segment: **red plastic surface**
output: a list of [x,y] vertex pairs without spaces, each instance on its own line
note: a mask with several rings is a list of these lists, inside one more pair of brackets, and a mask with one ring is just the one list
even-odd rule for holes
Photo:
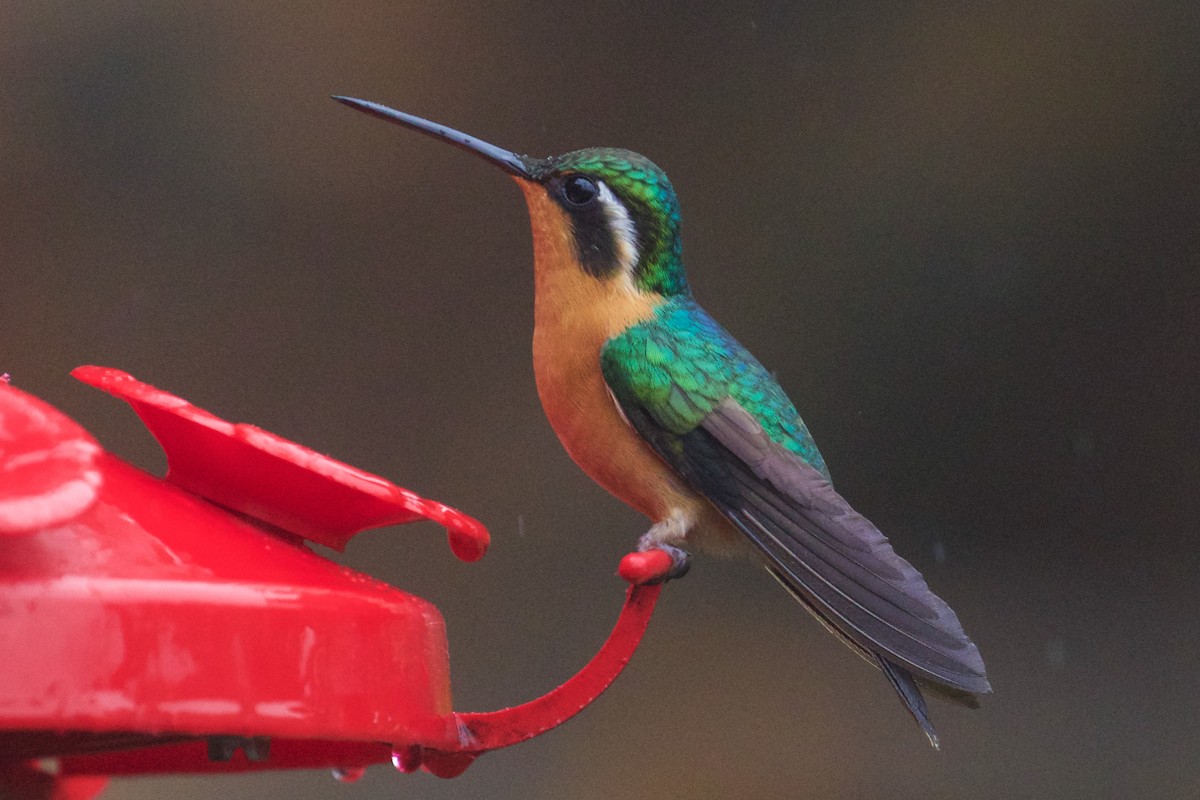
[[[0,391],[0,500],[0,535],[32,533],[70,518],[87,509],[95,500],[100,478],[95,462],[102,451],[93,438],[76,423],[41,401],[14,390]],[[8,389],[8,381],[0,381],[0,387]]]
[[638,585],[661,581],[674,566],[671,556],[665,550],[655,550],[633,552],[624,556],[619,566],[618,573],[622,578],[633,584]]
[[[44,403],[8,385],[0,383],[0,425],[3,461],[0,501],[10,528],[22,534],[0,538],[0,651],[5,653],[4,681],[0,681],[0,760],[63,756],[115,746],[152,744],[155,737],[231,735],[457,746],[458,731],[451,714],[447,648],[442,617],[430,604],[320,557],[298,542],[132,467],[104,452],[74,423]],[[406,505],[405,513],[433,508],[478,543],[481,525],[379,479],[264,435],[272,449],[264,459],[255,443],[223,451],[237,459],[249,452],[268,480],[288,466],[314,465],[315,481],[295,485],[318,496],[304,495],[304,502],[343,502],[349,518],[361,507],[346,499],[352,491]],[[188,418],[203,413],[160,392],[151,399],[165,416],[174,408]],[[156,391],[129,379],[124,383],[147,396]],[[87,503],[62,487],[85,486]],[[211,417],[207,431],[233,428]],[[188,437],[186,425],[174,434],[177,446]],[[153,761],[158,747],[139,751]],[[207,755],[191,768],[206,769]]]
[[0,651],[5,652],[5,679],[0,682],[0,728],[157,732],[388,740],[453,741],[456,733],[444,718],[450,711],[447,648],[441,615],[428,603],[348,570],[105,455],[98,462],[104,479],[94,505],[68,522],[12,541],[0,553],[5,611],[0,617]]
[[424,498],[380,478],[251,425],[229,423],[169,393],[139,381],[127,373],[106,367],[82,366],[71,372],[76,378],[128,402],[157,439],[167,456],[169,481],[207,499],[303,537],[339,550],[356,534],[367,529],[409,522],[425,517],[447,528],[452,551],[464,561],[476,561],[485,554],[490,536],[482,523],[445,505]]
[[[166,448],[171,471],[166,480],[155,478],[100,450],[82,429],[52,408],[0,381],[0,512],[11,536],[0,536],[0,651],[5,653],[4,681],[0,681],[0,783],[19,797],[88,797],[103,784],[70,776],[328,767],[350,781],[367,765],[391,760],[401,770],[425,769],[445,777],[460,774],[481,752],[513,744],[557,726],[596,699],[628,663],[647,625],[662,586],[637,586],[660,579],[671,562],[666,554],[632,554],[621,563],[621,576],[632,583],[620,619],[601,651],[580,673],[541,699],[490,714],[452,713],[443,618],[430,604],[320,557],[284,530],[337,547],[361,529],[423,516],[448,526],[456,553],[470,561],[483,555],[487,533],[477,521],[383,480],[249,426],[233,425],[115,370],[91,367],[77,370],[78,377],[129,401]],[[245,737],[252,759],[229,737]],[[212,745],[232,757],[212,761]]]

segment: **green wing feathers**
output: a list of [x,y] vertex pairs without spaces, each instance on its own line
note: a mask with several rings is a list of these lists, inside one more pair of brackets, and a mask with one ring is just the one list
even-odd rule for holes
[[773,441],[794,453],[828,477],[827,467],[812,437],[790,400],[763,366],[691,299],[675,299],[662,305],[654,319],[633,327],[608,342],[601,355],[601,366],[606,382],[623,408],[631,404],[642,408],[665,433],[681,436],[695,430],[716,406],[729,396],[753,414]]

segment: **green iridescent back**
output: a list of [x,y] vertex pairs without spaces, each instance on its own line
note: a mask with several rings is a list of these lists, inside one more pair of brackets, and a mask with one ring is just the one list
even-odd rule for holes
[[644,156],[627,150],[611,148],[590,148],[571,152],[545,162],[544,174],[583,173],[600,180],[612,190],[627,208],[636,225],[640,257],[633,276],[636,285],[642,290],[669,296],[686,295],[689,290],[682,264],[682,248],[680,234],[681,215],[676,193],[664,171]]
[[630,402],[645,410],[662,432],[658,443],[670,446],[673,438],[689,433],[727,396],[734,400],[755,417],[769,437],[829,477],[825,462],[808,430],[790,400],[766,369],[690,297],[674,297],[659,307],[654,317],[617,335],[606,344],[600,358],[604,378],[624,409]]

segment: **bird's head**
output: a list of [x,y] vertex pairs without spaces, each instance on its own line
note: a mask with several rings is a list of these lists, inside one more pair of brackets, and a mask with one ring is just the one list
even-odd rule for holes
[[631,151],[611,148],[587,148],[548,158],[535,158],[517,154],[455,130],[375,103],[346,97],[333,98],[356,109],[418,131],[465,149],[504,169],[516,179],[526,197],[532,221],[538,270],[577,270],[602,283],[619,282],[637,293],[667,297],[689,292],[682,263],[679,204],[674,190],[665,173],[647,158]]

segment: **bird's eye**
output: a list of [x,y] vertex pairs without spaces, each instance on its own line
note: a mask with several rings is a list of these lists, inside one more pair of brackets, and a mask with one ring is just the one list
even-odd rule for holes
[[563,190],[565,198],[572,204],[580,206],[588,204],[599,195],[599,189],[595,181],[582,175],[575,175],[570,177],[565,181]]

